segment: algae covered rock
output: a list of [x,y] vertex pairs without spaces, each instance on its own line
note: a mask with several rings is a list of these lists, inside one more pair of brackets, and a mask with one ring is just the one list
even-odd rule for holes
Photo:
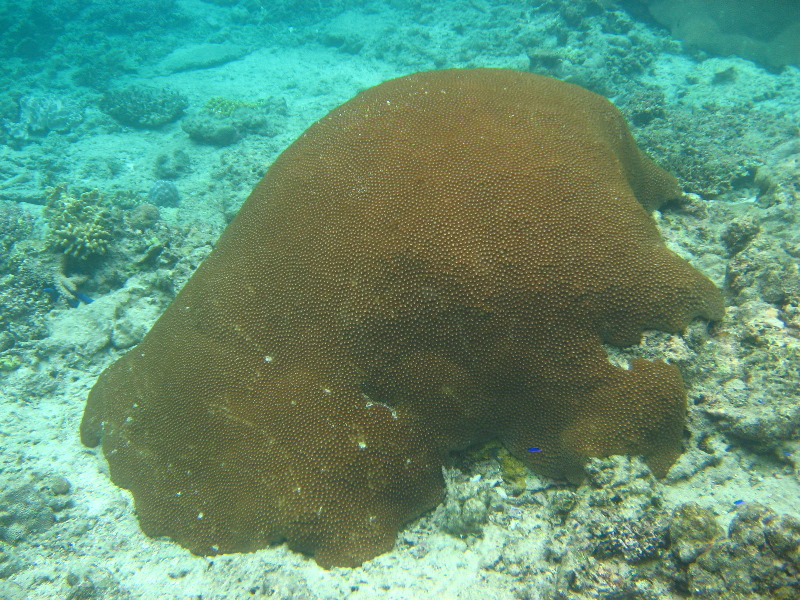
[[[745,503],[740,506],[729,527],[727,538],[719,539],[717,530],[711,525],[707,516],[700,516],[701,512],[694,508],[676,513],[671,530],[678,538],[673,543],[682,544],[689,540],[700,541],[708,545],[690,564],[686,573],[686,586],[692,593],[691,597],[704,600],[738,600],[742,598],[757,600],[793,600],[800,597],[800,520],[788,515],[779,515],[759,503]],[[695,524],[687,526],[687,519]]]
[[717,522],[714,514],[709,510],[704,508],[693,502],[689,502],[680,506],[674,511],[669,527],[669,534],[674,554],[679,561],[686,564],[693,562],[699,555],[709,549],[711,544],[716,540],[724,536],[724,532]]
[[279,130],[280,117],[286,114],[286,102],[280,98],[271,98],[256,102],[250,102],[222,97],[212,97],[206,103],[202,110],[184,119],[181,125],[183,130],[196,142],[218,146],[226,146],[234,143],[248,134],[252,134],[270,137],[276,135]]
[[649,9],[654,18],[669,28],[675,36],[691,47],[700,48],[713,54],[724,55],[734,54],[759,62],[767,67],[778,68],[788,65],[800,65],[800,6],[796,0],[657,0],[649,4]]
[[197,69],[202,69],[222,65],[242,57],[248,53],[248,47],[230,43],[201,43],[182,46],[174,50],[157,64],[156,71],[160,74],[168,74]]

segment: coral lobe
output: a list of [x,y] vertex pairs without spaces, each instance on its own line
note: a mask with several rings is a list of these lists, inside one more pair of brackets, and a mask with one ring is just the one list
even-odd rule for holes
[[628,371],[610,365],[601,343],[635,344],[646,327],[678,332],[694,317],[722,318],[722,298],[712,283],[665,247],[648,212],[680,194],[676,181],[638,150],[621,116],[608,101],[581,88],[545,77],[497,69],[420,72],[366,90],[312,126],[276,160],[208,257],[141,344],[104,372],[91,392],[81,428],[84,444],[102,444],[115,483],[132,491],[141,525],[149,535],[168,535],[198,554],[250,550],[283,540],[327,566],[355,565],[391,548],[398,527],[442,500],[441,467],[449,452],[485,439],[497,439],[534,469],[556,477],[578,478],[587,457],[629,453],[643,455],[656,474],[663,475],[680,452],[686,398],[677,368],[662,362],[634,361]]

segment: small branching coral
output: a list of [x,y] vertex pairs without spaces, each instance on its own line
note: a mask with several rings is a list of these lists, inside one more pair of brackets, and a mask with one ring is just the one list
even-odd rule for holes
[[229,117],[239,108],[257,109],[260,104],[219,96],[215,96],[208,99],[204,106],[205,110],[221,117]]
[[44,214],[48,222],[50,247],[64,253],[67,257],[83,260],[106,254],[112,235],[112,225],[108,203],[96,189],[76,195],[69,191],[64,182],[48,190]]

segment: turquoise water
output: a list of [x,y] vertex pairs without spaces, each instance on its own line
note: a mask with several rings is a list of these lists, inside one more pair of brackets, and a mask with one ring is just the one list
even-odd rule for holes
[[[797,224],[800,182],[800,4],[796,0],[503,2],[146,0],[120,2],[0,2],[0,498],[0,599],[79,598],[527,599],[642,598],[800,598],[797,570],[800,439],[800,231]],[[78,431],[87,395],[103,370],[139,343],[207,254],[271,163],[312,124],[359,92],[393,78],[431,69],[498,67],[556,77],[611,99],[627,120],[640,147],[677,178],[685,195],[653,214],[666,245],[710,278],[725,294],[727,317],[711,327],[698,321],[681,334],[650,332],[633,348],[606,347],[612,362],[625,367],[631,358],[665,359],[680,368],[689,404],[681,456],[664,479],[655,480],[640,460],[620,457],[593,461],[582,485],[569,484],[527,472],[498,445],[449,456],[444,475],[446,494],[439,506],[403,526],[393,549],[353,569],[321,569],[312,558],[278,544],[250,553],[197,557],[170,539],[147,537],[139,528],[132,495],[111,482],[103,452],[81,445]]]

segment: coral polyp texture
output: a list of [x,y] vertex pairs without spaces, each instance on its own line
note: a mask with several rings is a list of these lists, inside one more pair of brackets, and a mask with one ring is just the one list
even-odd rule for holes
[[627,370],[611,365],[601,344],[636,344],[645,327],[678,332],[695,317],[717,320],[723,316],[722,296],[710,281],[665,247],[649,212],[680,193],[676,180],[639,151],[621,115],[607,100],[577,86],[541,76],[498,69],[430,71],[392,80],[364,91],[313,125],[276,160],[206,259],[140,345],[106,369],[90,393],[81,428],[85,445],[103,444],[113,482],[132,491],[141,527],[150,536],[169,536],[199,555],[250,550],[286,540],[291,548],[312,554],[321,566],[353,566],[390,549],[400,526],[440,502],[443,496],[442,467],[451,451],[494,438],[535,470],[554,477],[577,479],[588,457],[627,453],[643,455],[656,475],[663,475],[680,453],[685,404],[683,384],[676,366],[636,359]]

